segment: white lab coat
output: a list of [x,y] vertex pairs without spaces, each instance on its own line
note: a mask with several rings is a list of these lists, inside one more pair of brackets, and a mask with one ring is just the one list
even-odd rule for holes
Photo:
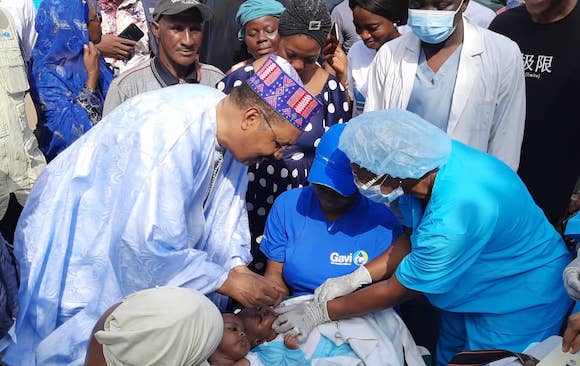
[[[463,16],[464,38],[453,96],[447,132],[453,138],[482,151],[490,153],[503,161],[514,170],[518,168],[525,121],[525,92],[523,63],[519,47],[512,41],[505,37],[475,25]],[[368,96],[366,100],[365,111],[371,111],[392,108],[401,108],[406,109],[412,92],[420,51],[420,39],[412,32],[408,32],[398,38],[383,45],[375,57],[369,72]]]

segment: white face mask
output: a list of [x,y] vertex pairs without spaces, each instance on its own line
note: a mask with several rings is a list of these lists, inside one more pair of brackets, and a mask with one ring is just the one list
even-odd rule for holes
[[368,186],[368,184],[363,184],[359,182],[355,179],[355,183],[360,193],[371,200],[381,203],[386,204],[390,204],[405,194],[400,183],[399,187],[386,194],[381,193],[381,186],[384,181],[388,177],[385,174],[385,178],[379,184]]
[[454,21],[455,16],[462,6],[463,0],[462,0],[456,11],[440,10],[432,10],[410,9],[408,11],[408,25],[421,41],[432,44],[437,44],[443,42],[448,39],[455,30]]

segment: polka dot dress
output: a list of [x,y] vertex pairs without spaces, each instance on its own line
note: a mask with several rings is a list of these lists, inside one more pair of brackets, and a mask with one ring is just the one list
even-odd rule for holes
[[[305,129],[293,147],[288,148],[282,160],[269,159],[250,167],[248,175],[249,183],[246,197],[250,229],[252,237],[252,254],[254,259],[249,268],[259,273],[264,273],[266,259],[259,249],[268,213],[275,199],[286,190],[308,185],[307,176],[314,157],[316,147],[325,131],[334,124],[346,122],[349,118],[350,114],[343,87],[333,75],[329,75],[325,85],[317,97],[323,104],[322,110]],[[220,90],[227,94],[235,87],[241,85],[242,81],[247,79],[255,73],[252,64],[233,71],[215,86]]]

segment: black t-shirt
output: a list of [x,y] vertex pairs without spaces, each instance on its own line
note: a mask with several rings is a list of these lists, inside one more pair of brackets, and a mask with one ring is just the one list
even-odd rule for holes
[[518,44],[521,49],[526,77],[527,114],[519,173],[538,205],[543,208],[547,216],[553,223],[563,215],[575,183],[580,173],[580,0],[574,10],[562,20],[548,24],[533,23],[524,5],[507,11],[496,17],[489,28],[510,38]]

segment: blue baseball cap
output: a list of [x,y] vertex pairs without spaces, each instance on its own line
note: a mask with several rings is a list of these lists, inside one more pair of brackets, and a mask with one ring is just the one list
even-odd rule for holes
[[344,152],[340,150],[338,146],[341,135],[346,126],[345,124],[338,124],[331,127],[322,137],[316,150],[315,157],[310,170],[308,177],[309,182],[326,186],[334,190],[344,196],[349,196],[353,194],[357,191],[349,160]]

